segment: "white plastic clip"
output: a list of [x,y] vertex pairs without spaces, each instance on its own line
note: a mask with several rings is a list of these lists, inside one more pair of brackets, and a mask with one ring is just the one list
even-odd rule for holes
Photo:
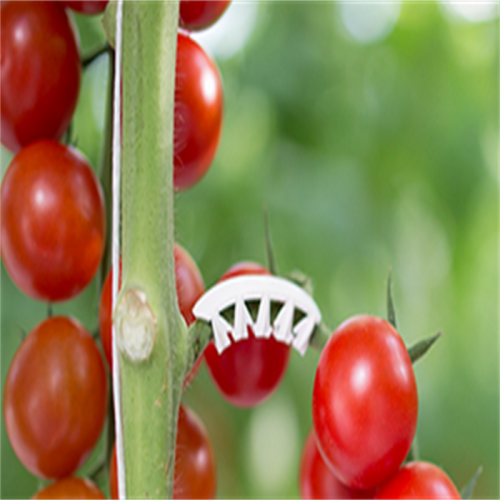
[[[230,333],[235,342],[248,338],[248,327],[252,327],[255,337],[268,338],[272,335],[278,340],[294,347],[301,355],[305,353],[315,326],[321,322],[321,314],[314,300],[301,288],[295,284],[285,279],[272,276],[256,275],[246,275],[229,279],[219,283],[212,287],[198,300],[193,309],[193,313],[196,318],[206,321],[211,322],[217,351],[221,353],[231,344]],[[259,307],[256,321],[252,320],[246,301],[259,301]],[[234,324],[232,325],[220,314],[229,307],[234,307]],[[276,302],[283,305],[271,326],[271,302]],[[296,308],[304,315],[294,326],[293,321]]]

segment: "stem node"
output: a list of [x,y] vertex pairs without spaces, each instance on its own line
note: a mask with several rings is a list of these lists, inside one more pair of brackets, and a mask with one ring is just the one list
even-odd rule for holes
[[146,294],[141,290],[129,289],[122,297],[117,306],[115,318],[118,348],[133,362],[139,362],[147,360],[150,356],[154,346],[157,330],[155,317],[147,302]]

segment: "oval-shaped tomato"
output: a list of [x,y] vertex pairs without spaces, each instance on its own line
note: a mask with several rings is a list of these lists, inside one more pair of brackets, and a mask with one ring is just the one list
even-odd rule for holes
[[16,455],[29,471],[42,478],[62,478],[71,474],[83,464],[97,442],[103,427],[107,412],[107,376],[102,358],[92,337],[80,323],[67,317],[52,317],[42,322],[30,332],[17,351],[11,364],[4,387],[4,414],[7,433]]
[[109,1],[110,0],[61,0],[64,5],[70,9],[79,13],[88,15],[92,15],[96,14],[103,13]]
[[78,477],[67,477],[56,482],[38,491],[32,498],[40,500],[44,499],[48,500],[53,499],[105,499],[105,496],[99,488],[92,482],[90,480]]
[[[205,288],[202,276],[195,262],[189,253],[180,245],[176,243],[174,243],[174,253],[176,284],[179,309],[189,327],[195,320],[192,309],[197,300],[203,295]],[[111,369],[112,349],[112,316],[111,312],[112,302],[112,274],[113,270],[111,269],[107,276],[102,289],[100,301],[99,316],[99,324],[101,341],[108,364]],[[196,374],[192,373],[190,378]]]
[[366,489],[374,487],[386,479],[398,469],[409,451],[416,429],[418,409],[417,387],[411,361],[402,339],[394,328],[385,320],[371,316],[356,316],[343,323],[328,340],[321,354],[314,382],[312,409],[313,421],[319,449],[328,464],[343,483],[353,488]]
[[181,0],[179,8],[179,24],[186,29],[195,31],[204,29],[215,23],[222,15],[228,7],[230,3],[230,0]]
[[[216,470],[215,461],[209,438],[202,423],[193,411],[182,405],[179,412],[177,432],[173,499],[208,499],[215,498],[216,490]],[[113,451],[110,467],[110,497],[117,500],[118,496],[116,446]]]
[[[290,353],[290,345],[277,341],[274,337],[266,338],[256,338],[250,326],[248,330],[249,338],[234,342],[219,355],[212,341],[205,350],[205,358],[208,370],[215,384],[224,397],[234,405],[242,407],[251,407],[263,402],[278,386],[285,373]],[[220,281],[241,275],[262,274],[270,274],[267,270],[258,264],[247,262],[243,262],[234,266],[223,275]]]
[[200,46],[187,35],[179,32],[177,40],[176,76],[175,85],[174,144],[174,185],[177,190],[185,189],[198,182],[208,169],[216,153],[222,125],[223,107],[223,96],[221,78],[215,62],[208,56]]
[[21,147],[42,138],[60,139],[69,125],[76,106],[80,87],[81,67],[78,43],[69,18],[63,7],[55,2],[41,1],[10,1],[1,3],[1,85],[1,141],[4,146],[14,152],[20,151]]
[[372,499],[376,490],[357,490],[346,486],[342,483],[339,480],[326,464],[318,450],[315,439],[314,431],[311,430],[306,440],[302,454],[300,469],[300,491],[302,499]]
[[375,496],[376,499],[461,499],[460,494],[451,480],[443,470],[433,464],[425,462],[412,462],[406,464],[395,474],[380,486]]
[[100,184],[86,159],[74,149],[50,140],[42,140],[27,146],[14,157],[4,177],[1,188],[1,251],[5,266],[14,283],[26,294],[35,299],[51,301],[59,301],[71,298],[79,293],[90,283],[98,268],[103,254],[106,234],[105,206]]

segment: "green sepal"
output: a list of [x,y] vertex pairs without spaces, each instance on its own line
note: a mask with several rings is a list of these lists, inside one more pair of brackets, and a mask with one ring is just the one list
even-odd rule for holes
[[312,279],[301,271],[297,270],[294,270],[284,277],[284,278],[294,283],[304,290],[307,293],[311,296],[313,295]]
[[272,244],[270,228],[269,224],[268,211],[267,206],[264,206],[264,220],[265,242],[266,252],[267,266],[272,275],[278,275],[273,245]]
[[465,499],[469,499],[472,498],[472,494],[475,486],[479,477],[481,474],[483,469],[482,466],[479,466],[473,477],[471,479],[466,486],[464,486],[460,492],[461,498],[465,500]]
[[418,342],[412,346],[407,349],[411,360],[413,364],[427,353],[427,352],[431,347],[441,336],[443,332],[439,332],[435,335],[427,338],[423,340]]
[[392,269],[390,268],[389,270],[387,284],[387,318],[390,324],[397,330],[396,314],[392,294]]

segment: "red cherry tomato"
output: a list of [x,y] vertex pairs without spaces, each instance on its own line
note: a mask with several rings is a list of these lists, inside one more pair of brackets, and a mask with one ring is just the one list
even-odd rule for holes
[[177,190],[185,189],[198,182],[208,169],[216,153],[222,125],[223,103],[222,83],[216,64],[208,56],[201,47],[184,33],[179,33],[177,40],[177,50],[175,92],[174,137],[174,185]]
[[80,84],[81,66],[78,43],[69,18],[63,7],[54,2],[28,1],[10,1],[1,3],[1,95],[1,143],[15,153],[22,147],[41,138],[60,139],[69,125],[77,102]]
[[81,324],[67,317],[52,317],[42,322],[26,337],[14,357],[7,376],[4,391],[4,416],[7,433],[15,453],[26,468],[34,474],[43,478],[62,478],[71,474],[83,464],[97,442],[103,427],[107,412],[107,377],[103,361],[94,340]]
[[302,499],[372,499],[376,490],[357,490],[346,486],[340,482],[324,461],[318,450],[315,439],[314,431],[312,429],[307,438],[302,454],[300,470],[300,490]]
[[212,25],[219,19],[230,4],[230,0],[181,0],[179,8],[179,24],[189,30],[202,30]]
[[413,462],[405,465],[395,474],[380,486],[375,496],[376,499],[461,499],[460,494],[451,480],[442,469],[430,463],[422,462]]
[[[205,350],[205,358],[208,370],[215,384],[226,399],[234,405],[242,407],[249,407],[257,405],[267,398],[276,389],[285,373],[290,353],[290,345],[277,341],[274,337],[266,338],[256,338],[252,330],[248,328],[249,338],[233,343],[219,355],[212,341]],[[243,262],[234,266],[223,275],[220,281],[241,275],[258,274],[270,274],[267,270],[258,264]]]
[[417,388],[411,361],[403,342],[395,329],[385,320],[370,316],[357,316],[343,323],[329,339],[321,354],[314,383],[312,409],[313,420],[318,446],[325,460],[340,480],[348,486],[360,489],[367,489],[376,486],[397,470],[409,451],[416,429],[418,406]]
[[42,489],[35,494],[31,499],[48,499],[105,499],[106,497],[98,487],[89,480],[78,477],[67,477],[56,482]]
[[1,251],[5,266],[12,279],[25,294],[38,300],[57,301],[69,299],[81,292],[90,282],[98,269],[103,253],[106,234],[105,206],[101,187],[87,160],[74,149],[49,140],[43,140],[26,147],[14,157],[4,177],[1,189]]
[[[205,290],[202,276],[194,260],[184,248],[176,243],[174,247],[176,286],[179,308],[188,326],[192,324],[195,320],[192,310],[193,306],[203,294]],[[99,321],[101,341],[106,358],[111,368],[111,359],[112,345],[111,341],[112,327],[111,305],[112,297],[112,271],[111,269],[104,283],[101,295],[99,313]]]
[[84,1],[76,0],[61,0],[64,5],[70,9],[79,13],[91,15],[96,14],[103,13],[107,5],[109,0],[82,0]]
[[[176,452],[174,476],[174,484],[173,499],[208,499],[215,498],[216,490],[216,469],[214,456],[208,436],[202,423],[193,411],[181,405],[178,418],[178,430],[176,444]],[[112,500],[118,498],[117,468],[116,461],[116,446],[113,451],[110,467],[110,492]]]

